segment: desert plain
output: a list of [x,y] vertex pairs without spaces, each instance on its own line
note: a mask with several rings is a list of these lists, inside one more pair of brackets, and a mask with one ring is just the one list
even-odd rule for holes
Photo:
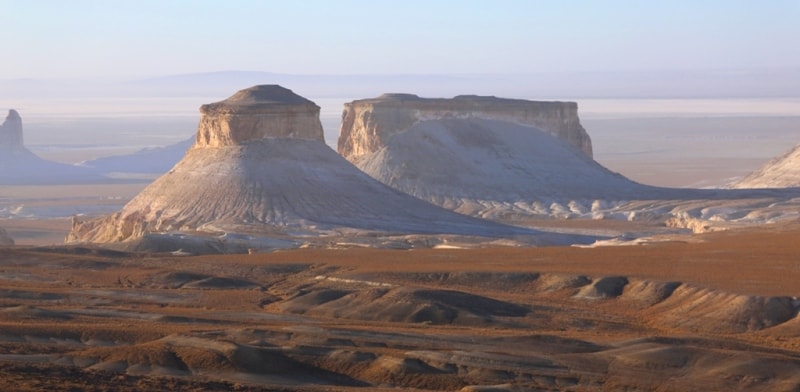
[[800,383],[800,328],[795,311],[800,273],[800,223],[787,223],[699,235],[669,236],[633,246],[453,249],[297,249],[254,254],[188,256],[177,254],[137,254],[77,246],[28,245],[0,248],[0,389],[21,391],[137,391],[141,390],[252,391],[461,390],[465,391],[722,390],[795,391]]

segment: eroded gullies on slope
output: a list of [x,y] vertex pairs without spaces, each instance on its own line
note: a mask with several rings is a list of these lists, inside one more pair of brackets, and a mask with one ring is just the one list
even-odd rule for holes
[[[469,386],[506,385],[510,388],[595,390],[603,388],[652,388],[659,385],[683,389],[700,384],[729,389],[784,389],[796,382],[800,359],[774,339],[760,346],[758,335],[773,338],[795,336],[797,319],[792,298],[739,295],[677,282],[662,282],[635,277],[504,271],[415,272],[406,270],[366,273],[333,264],[251,262],[252,255],[234,259],[172,257],[130,260],[126,256],[110,258],[86,254],[63,258],[57,278],[8,282],[15,289],[0,293],[0,345],[20,354],[0,354],[5,361],[79,369],[86,372],[110,372],[128,377],[177,377],[287,388],[337,385],[340,389],[391,387],[455,390]],[[44,253],[19,252],[14,255],[21,265],[8,268],[52,278],[53,271],[36,267]],[[253,285],[190,285],[214,278]],[[89,273],[81,268],[86,265],[99,266]],[[49,295],[32,295],[34,290],[53,292]]]
[[800,143],[784,154],[773,159],[732,185],[731,188],[782,188],[791,187],[800,188]]
[[[137,242],[155,250],[186,250],[191,253],[240,252],[249,248],[282,248],[308,245],[329,246],[344,242],[343,238],[359,238],[365,246],[384,246],[385,238],[391,237],[401,246],[405,235],[427,236],[428,246],[460,238],[467,242],[490,242],[500,238],[527,245],[591,242],[590,238],[573,235],[542,233],[460,215],[394,190],[364,174],[324,144],[317,105],[280,86],[258,86],[238,92],[227,100],[201,107],[201,118],[196,143],[172,170],[155,181],[114,215],[90,221],[75,220],[69,242],[124,243]],[[406,247],[422,245],[425,241],[406,241]]]
[[388,94],[377,98],[354,101],[346,104],[338,147],[339,152],[371,176],[399,190],[460,213],[505,222],[533,225],[540,219],[609,219],[648,222],[657,225],[700,232],[740,226],[790,220],[797,217],[797,190],[743,191],[657,188],[636,183],[606,169],[591,159],[591,141],[578,120],[577,105],[573,103],[528,101],[473,96],[448,99],[428,99],[406,94]]
[[[400,294],[404,299],[396,302],[407,304],[417,303],[406,310],[412,313],[433,303],[445,312],[450,312],[451,316],[446,323],[456,322],[458,311],[469,313],[470,317],[487,316],[484,321],[497,318],[526,316],[536,318],[537,307],[519,308],[515,311],[505,311],[514,307],[513,303],[503,305],[494,303],[492,298],[479,299],[466,292],[479,288],[482,292],[511,293],[522,295],[569,298],[579,301],[598,301],[605,306],[614,301],[620,301],[636,309],[639,314],[671,328],[733,333],[756,331],[776,326],[795,319],[800,303],[794,296],[761,296],[733,294],[674,281],[664,282],[620,276],[604,276],[592,277],[581,275],[559,274],[471,272],[453,273],[430,273],[357,275],[361,279],[318,280],[316,290],[331,290],[333,284],[339,294],[333,298],[323,297],[306,304],[299,312],[305,313],[319,306],[322,313],[332,317],[362,317],[367,314],[378,317],[381,313],[374,310],[358,312],[358,306],[367,306],[393,292],[409,293],[409,288],[399,289],[399,282],[417,281],[423,287],[447,287],[462,291],[432,291],[422,288],[418,289],[422,294],[414,295]],[[369,301],[360,301],[358,292],[368,292]],[[432,319],[428,322],[443,323],[441,318]],[[306,287],[303,293],[311,293],[314,289]],[[348,311],[330,310],[339,307]],[[379,283],[388,286],[375,288]]]

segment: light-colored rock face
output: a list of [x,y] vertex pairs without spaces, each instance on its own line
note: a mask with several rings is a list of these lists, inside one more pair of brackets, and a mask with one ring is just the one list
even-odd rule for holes
[[21,117],[14,109],[8,111],[9,112],[5,120],[1,126],[0,124],[0,148],[7,149],[18,149],[23,148],[23,133]]
[[654,189],[633,182],[618,174],[611,172],[558,138],[546,132],[530,127],[503,121],[479,119],[445,119],[420,122],[407,131],[396,135],[380,150],[364,158],[357,166],[374,178],[398,190],[439,205],[452,205],[455,200],[487,200],[503,202],[590,199],[627,199],[653,193]]
[[760,168],[745,177],[738,182],[733,184],[732,188],[781,188],[800,187],[800,144],[799,144],[786,153],[768,162]]
[[[271,116],[272,125],[253,127],[251,122],[225,120],[225,133],[208,133],[207,136],[233,136],[238,142],[222,138],[212,139],[216,144],[207,144],[189,149],[183,159],[168,172],[153,182],[119,211],[111,216],[87,221],[74,220],[67,242],[119,242],[168,233],[245,233],[271,237],[293,236],[336,235],[340,233],[390,233],[394,235],[463,235],[495,238],[522,235],[540,235],[533,231],[476,219],[455,213],[394,190],[363,173],[324,143],[321,136],[312,138],[315,134],[298,135],[279,128],[280,123],[293,128],[298,122],[292,113],[282,111],[287,118],[280,118],[276,112],[265,109]],[[249,103],[243,114],[235,111],[241,109],[226,101],[222,104],[204,106],[204,119],[219,119],[219,113],[247,116],[256,109]],[[207,129],[201,121],[199,136]],[[274,128],[274,132],[264,133],[264,128]],[[554,237],[546,241],[565,241]],[[253,137],[254,128],[258,137]]]
[[107,218],[85,222],[75,221],[69,241],[114,242],[135,239],[146,234],[181,231],[258,233],[271,234],[290,232],[307,235],[345,228],[406,233],[496,234],[513,235],[520,230],[459,215],[390,189],[357,169],[322,142],[293,138],[270,138],[235,146],[189,150],[183,160],[167,173],[152,183],[117,213]]
[[259,85],[238,92],[226,100],[201,106],[201,117],[196,138],[195,148],[237,145],[250,141],[271,137],[297,138],[324,141],[323,131],[319,117],[320,108],[311,101],[297,95],[290,90],[276,85]]
[[345,105],[338,144],[338,152],[353,163],[385,146],[391,136],[405,131],[421,121],[441,119],[468,119],[472,118],[496,120],[531,126],[551,133],[591,157],[592,147],[590,138],[580,123],[577,112],[577,104],[573,102],[545,102],[477,96],[460,96],[450,99],[434,99],[422,98],[409,94],[385,94],[378,98],[353,101]]
[[662,224],[670,228],[689,229],[700,232],[797,218],[798,204],[797,189],[777,190],[742,190],[672,189],[652,187],[636,183],[608,170],[557,137],[532,127],[502,121],[474,119],[440,119],[419,122],[407,131],[394,135],[383,147],[360,160],[356,165],[372,177],[400,191],[462,214],[522,225],[535,225],[543,218],[574,219],[618,219]]

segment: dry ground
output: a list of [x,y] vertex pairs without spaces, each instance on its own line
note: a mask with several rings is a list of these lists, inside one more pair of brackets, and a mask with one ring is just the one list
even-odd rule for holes
[[390,390],[403,389],[484,391],[565,390],[798,390],[800,386],[800,323],[795,296],[800,294],[800,224],[710,234],[649,245],[591,248],[505,248],[458,250],[307,249],[251,255],[195,256],[141,255],[74,247],[0,247],[0,390],[34,391],[235,390]]

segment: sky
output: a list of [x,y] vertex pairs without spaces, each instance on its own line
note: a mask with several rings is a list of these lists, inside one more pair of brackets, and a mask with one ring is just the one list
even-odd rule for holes
[[234,70],[262,71],[295,74],[521,74],[547,72],[755,69],[800,67],[800,50],[795,49],[800,36],[800,0],[649,1],[427,0],[335,0],[271,1],[141,0],[0,0],[0,33],[3,55],[0,59],[0,79],[132,78]]

